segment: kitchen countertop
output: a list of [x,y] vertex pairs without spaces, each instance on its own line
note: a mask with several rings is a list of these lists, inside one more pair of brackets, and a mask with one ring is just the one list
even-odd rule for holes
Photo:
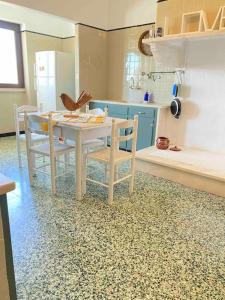
[[154,103],[145,104],[140,102],[141,103],[135,103],[131,102],[133,103],[118,101],[108,100],[91,100],[91,102],[106,102],[110,104],[116,104],[123,105],[136,106],[149,107],[162,109],[163,108],[169,108],[170,106],[170,104]]
[[1,196],[8,193],[9,192],[15,189],[15,182],[14,182],[0,173],[0,196]]

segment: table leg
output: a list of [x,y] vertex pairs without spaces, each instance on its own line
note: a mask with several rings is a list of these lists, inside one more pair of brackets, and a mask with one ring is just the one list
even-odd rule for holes
[[81,136],[81,132],[77,130],[75,139],[76,141],[76,159],[75,157],[76,165],[76,196],[77,200],[81,200],[82,198],[82,160],[82,149]]
[[[6,195],[1,195],[0,198],[0,212],[2,219],[2,227],[5,251],[5,260],[7,276],[8,281],[9,291],[10,300],[15,300],[17,299],[16,290],[15,276],[14,272],[13,259],[12,247],[11,242],[10,228],[8,210],[7,199]],[[2,299],[1,296],[0,294],[0,299]]]

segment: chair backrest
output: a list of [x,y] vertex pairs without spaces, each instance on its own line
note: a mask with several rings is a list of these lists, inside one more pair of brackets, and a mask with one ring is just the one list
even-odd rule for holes
[[25,113],[25,118],[26,126],[27,130],[31,133],[43,134],[43,132],[44,132],[48,133],[49,129],[48,123],[50,122],[40,115],[33,114],[29,114]]
[[47,119],[40,115],[36,114],[29,114],[25,113],[25,122],[26,142],[27,148],[28,150],[32,146],[32,142],[31,133],[44,134],[48,134],[50,150],[50,157],[53,157],[54,149],[54,127],[56,123],[56,122],[52,120],[52,113],[48,113],[48,119]]
[[[135,115],[133,120],[124,120],[124,122],[117,122],[116,119],[113,119],[112,122],[111,144],[111,155],[113,155],[115,151],[119,149],[119,146],[120,142],[132,140],[132,146],[131,151],[133,155],[135,155],[136,149],[137,137],[138,121],[138,117],[139,116]],[[125,130],[126,135],[121,135],[121,129]]]
[[38,110],[36,106],[27,105],[19,106],[16,104],[14,104],[13,107],[14,114],[14,118],[16,134],[16,138],[19,138],[20,132],[20,125],[23,121],[24,122],[25,113],[28,112],[37,112]]
[[33,112],[37,112],[38,110],[39,109],[35,106],[27,105],[19,106],[16,104],[14,104],[14,111],[15,121],[20,122],[24,121],[24,117],[25,113]]

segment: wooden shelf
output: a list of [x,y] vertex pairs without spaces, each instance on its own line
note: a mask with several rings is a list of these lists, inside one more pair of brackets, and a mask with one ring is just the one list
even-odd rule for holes
[[221,38],[225,38],[225,30],[216,30],[214,31],[198,32],[194,32],[177,34],[169,35],[162,37],[153,38],[149,39],[145,39],[144,38],[143,43],[151,45],[152,44],[165,43],[178,44],[185,42],[183,41],[206,40]]

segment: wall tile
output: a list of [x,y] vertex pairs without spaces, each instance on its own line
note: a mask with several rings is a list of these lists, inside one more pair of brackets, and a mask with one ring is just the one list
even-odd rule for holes
[[[121,101],[122,100],[128,102],[141,102],[147,89],[152,92],[154,96],[154,101],[163,103],[168,102],[172,99],[171,94],[172,85],[174,82],[174,75],[160,76],[162,77],[155,80],[150,79],[146,76],[142,76],[142,72],[147,73],[159,70],[168,70],[162,66],[156,65],[153,57],[148,57],[141,54],[138,48],[138,41],[141,33],[150,28],[149,26],[142,26],[109,32],[108,37],[108,99]],[[134,89],[129,88],[131,87],[134,81]]]

